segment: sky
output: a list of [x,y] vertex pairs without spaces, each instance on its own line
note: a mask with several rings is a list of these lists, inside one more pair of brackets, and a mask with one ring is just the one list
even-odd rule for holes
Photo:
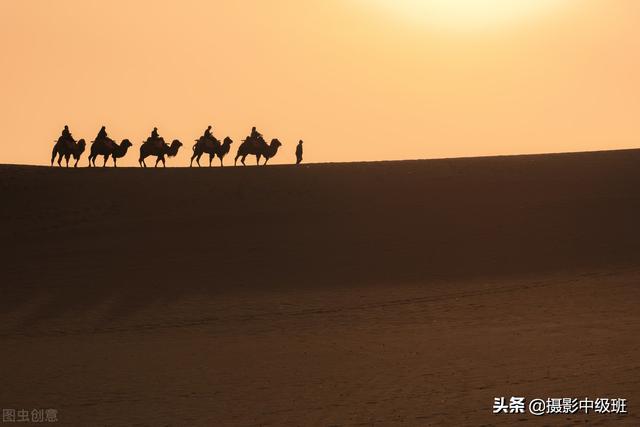
[[269,139],[278,137],[284,144],[274,163],[292,163],[297,140],[304,139],[306,162],[410,159],[631,148],[638,145],[640,122],[640,3],[636,0],[446,0],[151,0],[2,0],[0,8],[0,163],[48,164],[53,143],[66,123],[76,137],[92,141],[102,124],[116,141],[129,138],[135,147],[118,165],[136,165],[139,146],[155,125],[166,140],[180,139],[186,146],[168,165],[188,166],[192,144],[210,123],[219,139],[229,136],[235,141],[230,158],[254,125]]

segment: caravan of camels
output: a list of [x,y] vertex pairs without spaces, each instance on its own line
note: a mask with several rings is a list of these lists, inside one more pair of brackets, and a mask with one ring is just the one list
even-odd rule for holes
[[[278,139],[272,139],[271,143],[266,142],[261,133],[253,127],[250,135],[244,139],[238,148],[234,162],[235,166],[239,158],[244,166],[246,157],[250,155],[256,155],[256,164],[260,165],[260,159],[264,157],[264,165],[277,154],[278,150],[282,145]],[[91,143],[88,167],[96,167],[96,159],[99,155],[104,157],[103,168],[111,156],[115,168],[117,166],[117,159],[124,157],[133,145],[127,138],[119,144],[108,136],[106,129],[103,125],[96,137]],[[165,157],[175,157],[183,144],[175,138],[170,145],[158,133],[158,129],[154,128],[150,136],[144,141],[140,147],[139,163],[141,167],[147,167],[145,159],[150,156],[156,156],[155,167],[161,162],[163,167],[166,166]],[[221,143],[211,132],[212,127],[208,126],[203,135],[197,139],[192,148],[193,152],[190,163],[192,167],[194,159],[199,167],[202,154],[208,154],[210,167],[214,159],[217,156],[223,167],[223,159],[229,153],[233,140],[227,136]],[[86,148],[86,143],[84,139],[75,140],[67,126],[65,126],[60,136],[56,141],[52,152],[51,165],[52,167],[57,156],[57,166],[62,166],[61,162],[64,157],[68,168],[70,157],[75,159],[74,167],[77,167],[79,161]],[[302,140],[300,140],[296,148],[296,164],[300,164],[302,160]]]

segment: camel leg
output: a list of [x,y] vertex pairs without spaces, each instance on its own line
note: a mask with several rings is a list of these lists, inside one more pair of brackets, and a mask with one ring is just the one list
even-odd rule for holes
[[74,168],[77,168],[78,163],[80,159],[80,157],[79,157],[77,158],[76,159],[76,160],[74,164]]
[[65,155],[66,166],[68,169],[69,165],[69,161],[70,155],[68,154]]
[[209,167],[213,166],[212,165],[212,161],[215,156],[215,154],[209,154]]
[[261,156],[262,155],[256,155],[256,163],[259,167],[259,163]]
[[117,167],[117,161],[115,155],[113,156],[114,168]]
[[159,162],[160,162],[161,157],[159,156],[158,155],[155,165],[155,167],[157,167]]
[[268,157],[265,157],[265,160],[264,165],[266,166],[269,159]]
[[163,155],[162,160],[163,167],[166,167],[165,157]]
[[220,157],[220,166],[223,167],[223,159],[224,158]]
[[245,158],[246,160],[246,155],[243,155],[241,159],[241,161],[244,167],[245,165],[246,167]]
[[59,167],[61,167],[61,163],[63,156],[63,154],[61,153],[59,153],[57,163]]
[[239,154],[235,157],[234,162],[234,166],[237,166],[237,161],[240,156]]
[[108,159],[108,157],[110,156],[106,155],[104,157],[103,167],[106,167],[106,163]]

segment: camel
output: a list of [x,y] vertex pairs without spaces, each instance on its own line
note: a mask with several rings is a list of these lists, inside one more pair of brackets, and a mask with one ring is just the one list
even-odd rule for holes
[[265,161],[264,165],[266,165],[269,159],[273,157],[277,154],[278,148],[283,144],[277,139],[273,139],[270,144],[267,144],[261,136],[257,141],[252,138],[245,139],[239,147],[234,163],[235,166],[239,157],[241,160],[242,164],[246,166],[245,159],[248,155],[255,155],[257,164],[258,166],[261,157],[265,156]]
[[221,166],[223,168],[223,159],[230,150],[230,147],[233,142],[231,138],[226,137],[222,144],[214,137],[211,139],[207,139],[201,136],[193,147],[193,153],[190,164],[190,168],[195,158],[199,167],[201,166],[199,161],[203,153],[209,154],[209,167],[211,167],[213,158],[217,155],[220,160]]
[[156,168],[158,164],[161,160],[164,168],[166,167],[165,156],[174,157],[178,154],[179,148],[183,145],[179,140],[175,139],[170,145],[166,144],[163,138],[160,138],[156,141],[150,141],[148,140],[143,143],[140,148],[140,155],[139,162],[141,167],[146,167],[145,158],[149,156],[156,156],[157,158],[155,165]]
[[104,156],[103,168],[105,166],[107,161],[110,156],[113,157],[114,167],[117,167],[117,158],[121,158],[125,156],[128,150],[133,144],[127,139],[125,139],[119,144],[109,138],[107,139],[97,140],[92,143],[89,158],[89,167],[96,166],[95,161],[98,155]]
[[57,155],[58,157],[57,163],[60,167],[63,156],[66,161],[66,167],[69,167],[69,159],[72,155],[76,160],[74,166],[76,168],[80,158],[86,147],[86,143],[84,139],[81,139],[77,142],[71,138],[65,139],[58,139],[52,151],[51,164],[52,167],[54,160]]

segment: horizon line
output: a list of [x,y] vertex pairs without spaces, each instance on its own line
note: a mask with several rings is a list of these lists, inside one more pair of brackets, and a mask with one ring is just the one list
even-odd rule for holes
[[[483,159],[517,157],[533,157],[563,155],[609,153],[640,150],[640,147],[624,148],[595,150],[573,151],[543,152],[534,152],[503,154],[491,154],[475,156],[462,156],[419,158],[395,159],[365,160],[338,161],[316,162],[307,162],[297,165],[294,163],[281,163],[275,162],[267,165],[266,167],[291,166],[300,167],[316,165],[355,164],[384,163],[433,161],[448,160]],[[229,165],[222,167],[217,165],[211,166],[175,166],[169,165],[165,167],[157,167],[151,166],[144,168],[137,166],[119,166],[115,169],[165,169],[169,168],[176,169],[225,169],[234,168],[263,167],[264,165],[247,164],[246,166],[240,165]],[[40,164],[20,163],[0,163],[0,166],[39,167],[57,169],[67,169],[65,166],[49,165],[44,163]],[[114,168],[113,165],[89,167],[88,165],[80,165],[77,167],[69,166],[68,169],[110,169]]]

